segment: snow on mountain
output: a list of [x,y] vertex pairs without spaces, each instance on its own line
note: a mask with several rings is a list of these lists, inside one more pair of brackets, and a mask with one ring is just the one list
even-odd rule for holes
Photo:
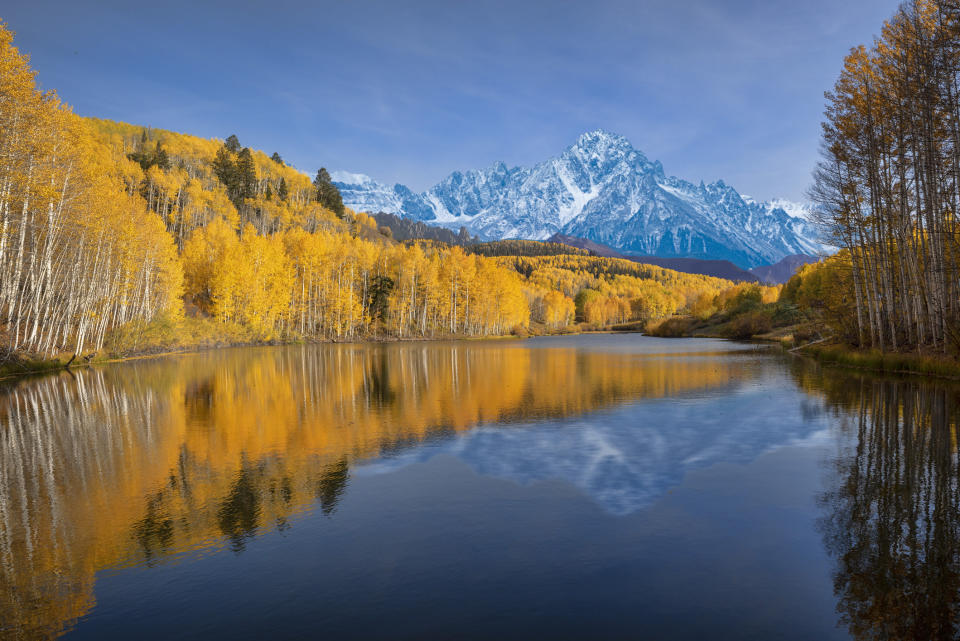
[[347,184],[364,185],[374,183],[373,179],[368,175],[343,171],[334,171],[331,177],[333,181]]
[[793,202],[785,199],[775,199],[762,204],[769,210],[780,208],[792,217],[808,221],[811,221],[814,212],[812,205]]
[[375,181],[367,175],[336,171],[330,176],[339,188],[345,204],[356,211],[398,213],[403,209],[403,203],[392,189]]
[[385,212],[456,229],[464,225],[472,234],[488,239],[521,238],[543,240],[558,232],[599,242],[627,253],[658,256],[725,259],[745,268],[772,263],[792,254],[814,254],[832,249],[818,241],[816,227],[810,222],[809,207],[781,200],[761,204],[743,196],[722,181],[697,185],[665,174],[661,163],[652,161],[621,136],[600,130],[586,133],[560,155],[530,167],[508,168],[502,161],[485,169],[455,172],[427,191],[417,194],[400,184],[389,187],[360,174],[334,173],[334,178],[346,205],[358,211]]

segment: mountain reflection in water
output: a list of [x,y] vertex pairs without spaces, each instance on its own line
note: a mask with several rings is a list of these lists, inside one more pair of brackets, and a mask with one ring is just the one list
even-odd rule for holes
[[413,448],[357,468],[358,473],[384,473],[443,454],[456,456],[482,475],[523,483],[559,479],[577,487],[610,514],[626,515],[650,506],[692,470],[720,463],[748,463],[769,450],[810,439],[825,430],[829,423],[814,416],[803,422],[783,422],[784,407],[769,403],[763,387],[743,384],[742,380],[704,392],[665,399],[648,400],[579,417],[524,423],[510,430],[484,426],[425,447]]
[[[369,594],[371,601],[407,609],[451,585],[442,581],[457,569],[478,598],[474,621],[490,621],[483,607],[501,608],[496,580],[525,580],[530,591],[513,594],[515,618],[504,624],[529,624],[531,602],[560,622],[603,617],[617,633],[639,623],[625,613],[641,594],[652,609],[638,613],[666,630],[689,612],[715,615],[717,639],[751,629],[757,639],[779,629],[789,638],[956,639],[960,614],[960,475],[957,415],[960,387],[920,381],[871,378],[759,353],[753,347],[698,340],[672,342],[638,337],[584,337],[526,342],[408,343],[240,349],[120,364],[16,382],[0,389],[0,638],[56,638],[84,618],[76,629],[96,636],[101,612],[126,621],[144,611],[96,607],[98,571],[124,569],[126,586],[145,584],[145,594],[158,596],[146,577],[200,563],[206,551],[225,551],[215,559],[259,560],[269,566],[280,548],[311,567],[303,550],[278,547],[248,551],[269,531],[306,532],[310,554],[325,555],[327,548],[313,549],[326,530],[297,517],[310,511],[325,524],[361,527],[348,518],[360,494],[412,475],[428,485],[398,487],[392,497],[452,504],[435,543],[493,523],[502,540],[517,534],[505,520],[529,510],[552,519],[569,511],[583,517],[583,528],[541,538],[537,516],[525,524],[535,544],[516,567],[492,566],[486,582],[471,583],[497,556],[466,558],[455,544],[446,555],[430,549],[415,557],[414,575],[426,583],[394,583],[392,555],[383,576],[364,564],[384,524],[375,505],[364,515],[363,543],[339,561],[358,570],[345,585],[294,575],[289,585],[300,593]],[[414,542],[437,527],[430,510],[410,514],[399,529]],[[548,609],[583,597],[572,585],[604,597],[585,611]],[[793,503],[781,501],[783,488],[803,477]],[[822,598],[822,610],[804,609],[798,600]],[[477,521],[463,522],[461,508],[482,510]],[[447,488],[450,470],[469,472]],[[767,609],[769,620],[752,605],[758,599]],[[577,549],[590,548],[577,566]],[[805,629],[806,612],[819,612]]]

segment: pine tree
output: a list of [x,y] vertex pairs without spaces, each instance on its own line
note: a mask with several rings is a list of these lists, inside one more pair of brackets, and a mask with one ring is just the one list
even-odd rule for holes
[[338,217],[343,218],[345,212],[345,208],[343,204],[341,195],[338,189],[332,183],[328,183],[323,187],[324,193],[322,204],[335,213]]
[[271,185],[268,183],[265,190],[265,200],[270,201],[272,200],[273,193]]
[[235,153],[239,152],[241,148],[239,141],[236,135],[232,134],[225,140],[224,145],[229,152]]
[[330,175],[326,168],[320,168],[313,182],[316,189],[316,200],[322,205],[336,214],[340,218],[344,217],[345,210],[339,190],[332,184],[332,180]]
[[236,167],[232,156],[225,143],[225,145],[218,150],[212,165],[214,173],[220,181],[227,189],[228,194],[232,194],[235,190],[236,186]]
[[276,152],[274,152],[271,157],[271,160],[276,163],[282,166],[286,165],[280,155]]
[[255,196],[256,178],[255,166],[250,148],[244,147],[238,156],[236,165],[237,181],[237,199],[242,202],[243,198],[249,198]]
[[288,188],[286,183],[285,178],[281,177],[278,189],[278,196],[280,200],[285,202],[288,197]]
[[170,170],[170,163],[168,155],[159,142],[158,141],[153,159],[153,164],[165,171]]
[[326,168],[321,167],[317,172],[317,174],[313,182],[314,186],[318,189],[318,196],[317,200],[320,201],[319,195],[321,185],[332,183],[332,178]]

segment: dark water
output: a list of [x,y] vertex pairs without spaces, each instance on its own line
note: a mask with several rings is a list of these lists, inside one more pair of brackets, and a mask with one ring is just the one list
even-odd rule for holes
[[830,371],[756,347],[708,340],[662,340],[629,335],[596,336],[512,341],[240,349],[129,363],[24,381],[0,389],[0,638],[155,639],[369,638],[374,639],[956,639],[960,588],[960,533],[956,387]]

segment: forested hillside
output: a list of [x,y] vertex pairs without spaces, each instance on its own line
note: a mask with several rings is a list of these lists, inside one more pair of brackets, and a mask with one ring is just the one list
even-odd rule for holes
[[286,164],[279,154],[250,150],[234,135],[215,141],[141,126],[77,117],[51,93],[40,93],[26,58],[14,48],[12,32],[0,27],[0,342],[8,359],[24,355],[88,354],[103,350],[115,353],[202,343],[395,337],[477,336],[561,330],[578,321],[599,327],[615,322],[657,319],[716,296],[731,283],[621,261],[577,256],[516,256],[583,252],[572,248],[539,243],[535,247],[474,245],[470,253],[442,242],[398,244],[368,216],[346,209],[325,168],[311,177]]
[[723,292],[734,288],[733,282],[706,276],[682,273],[628,260],[569,254],[559,254],[550,256],[508,256],[497,259],[504,265],[514,269],[525,277],[530,286],[557,293],[574,300],[577,319],[593,325],[621,324],[631,321],[646,323],[664,318],[682,311],[690,311],[713,303]]
[[454,233],[451,229],[429,225],[422,222],[404,218],[392,214],[380,212],[373,215],[382,233],[388,228],[390,236],[399,241],[414,240],[422,239],[439,241],[449,245],[467,246],[475,242],[474,238],[467,232],[465,228],[461,228],[460,233]]
[[469,247],[470,253],[486,256],[539,256],[572,255],[590,256],[588,251],[560,243],[545,241],[523,240],[515,239],[477,243]]

